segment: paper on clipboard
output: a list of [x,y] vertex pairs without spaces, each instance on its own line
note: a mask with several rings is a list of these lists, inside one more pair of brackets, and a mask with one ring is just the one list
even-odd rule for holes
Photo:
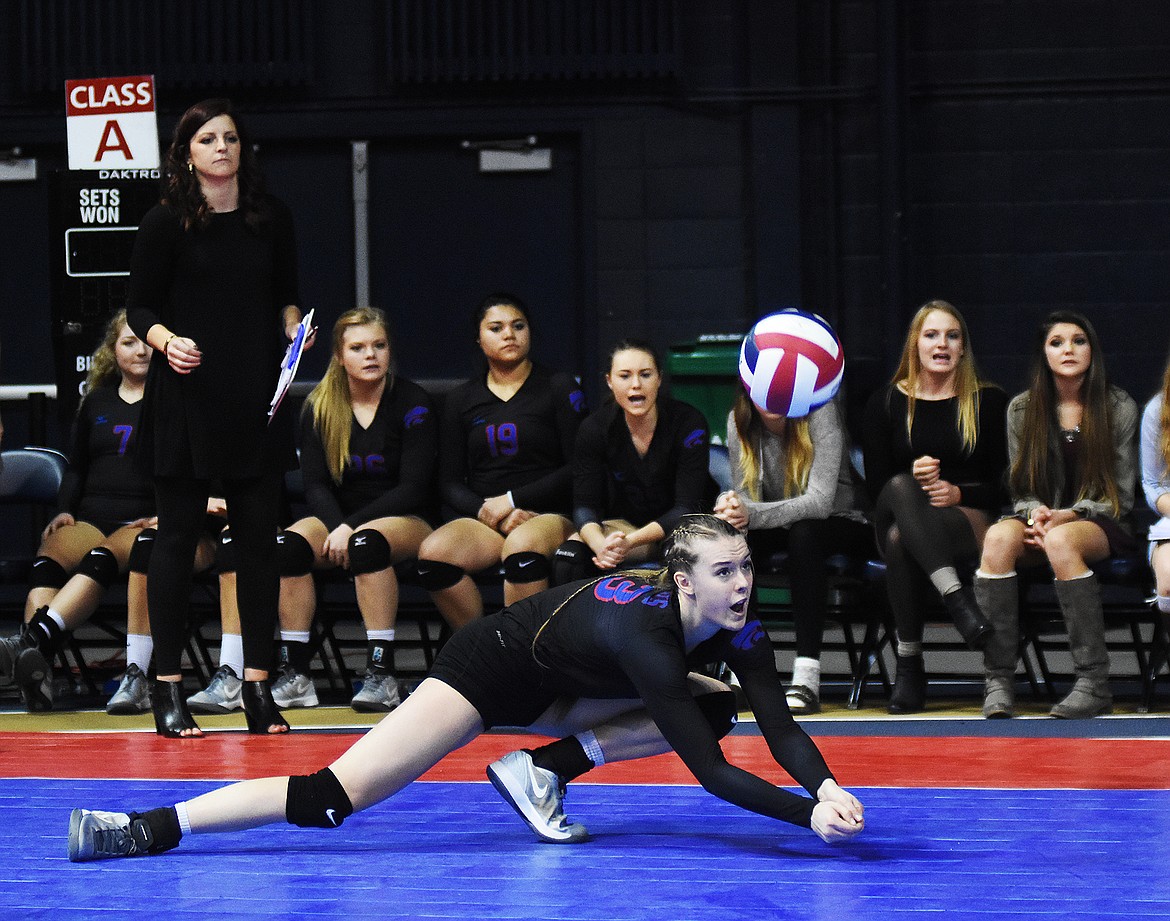
[[303,351],[304,344],[311,332],[314,310],[310,309],[302,318],[294,338],[290,343],[282,360],[280,374],[276,388],[270,404],[268,417],[269,423],[283,400],[295,377]]

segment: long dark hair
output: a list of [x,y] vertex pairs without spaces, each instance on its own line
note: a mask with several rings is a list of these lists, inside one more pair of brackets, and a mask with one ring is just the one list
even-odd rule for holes
[[1056,501],[1057,472],[1053,464],[1062,464],[1061,454],[1052,450],[1059,436],[1055,383],[1046,359],[1045,346],[1052,329],[1059,324],[1071,324],[1084,331],[1091,349],[1090,366],[1081,384],[1082,420],[1080,426],[1080,494],[1075,499],[1090,498],[1107,501],[1116,513],[1120,507],[1116,471],[1114,467],[1113,424],[1109,385],[1099,339],[1088,318],[1075,311],[1059,310],[1049,314],[1041,324],[1035,340],[1019,451],[1010,473],[1010,487],[1014,496],[1032,495],[1049,505]]
[[190,162],[190,142],[200,128],[212,119],[222,115],[232,118],[240,141],[240,162],[238,175],[239,207],[249,227],[255,231],[267,218],[262,179],[249,134],[228,98],[213,98],[196,103],[183,114],[176,126],[163,163],[163,202],[179,212],[185,230],[202,227],[209,223],[211,212]]
[[[495,307],[511,307],[520,313],[527,324],[530,334],[532,329],[532,321],[526,304],[518,297],[506,292],[494,292],[483,299],[477,306],[473,314],[473,321],[474,339],[478,341],[480,326],[488,311]],[[480,349],[477,349],[477,360],[485,371],[490,364]],[[530,353],[525,359],[531,360]]]

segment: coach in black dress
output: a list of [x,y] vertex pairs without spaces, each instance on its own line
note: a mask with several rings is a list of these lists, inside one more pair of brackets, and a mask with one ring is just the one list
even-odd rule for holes
[[141,222],[132,259],[128,305],[131,328],[156,349],[147,383],[139,455],[155,482],[160,529],[149,572],[149,602],[158,678],[152,695],[157,732],[170,737],[200,735],[181,695],[180,660],[184,644],[192,559],[212,481],[221,483],[239,559],[238,588],[245,656],[244,704],[250,732],[287,732],[287,725],[274,708],[267,682],[277,610],[278,576],[275,545],[281,477],[295,462],[290,425],[279,417],[269,426],[267,414],[287,336],[291,339],[300,320],[292,218],[285,205],[261,192],[252,150],[227,100],[208,100],[191,107],[179,121],[166,159],[164,199]]

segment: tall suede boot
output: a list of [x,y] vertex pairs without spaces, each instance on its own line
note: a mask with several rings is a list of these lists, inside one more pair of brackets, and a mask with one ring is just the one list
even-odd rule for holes
[[983,709],[983,716],[989,719],[1008,718],[1014,716],[1014,685],[1019,643],[1018,609],[1019,603],[1019,580],[1016,574],[1001,578],[988,578],[976,573],[974,587],[976,603],[994,627],[994,631],[984,644],[985,687]]
[[1076,678],[1071,692],[1050,711],[1050,716],[1065,719],[1087,718],[1112,712],[1112,699],[1108,681],[1109,659],[1104,637],[1104,627],[1099,584],[1095,574],[1083,578],[1053,581],[1056,594],[1067,628]]

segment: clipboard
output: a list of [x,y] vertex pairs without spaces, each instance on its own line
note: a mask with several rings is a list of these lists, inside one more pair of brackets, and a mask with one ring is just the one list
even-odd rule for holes
[[314,309],[310,309],[303,317],[298,326],[296,334],[290,343],[282,360],[280,373],[276,388],[270,403],[270,408],[268,412],[268,421],[270,424],[274,415],[279,408],[295,377],[303,351],[303,347],[312,329],[312,321],[314,314]]

